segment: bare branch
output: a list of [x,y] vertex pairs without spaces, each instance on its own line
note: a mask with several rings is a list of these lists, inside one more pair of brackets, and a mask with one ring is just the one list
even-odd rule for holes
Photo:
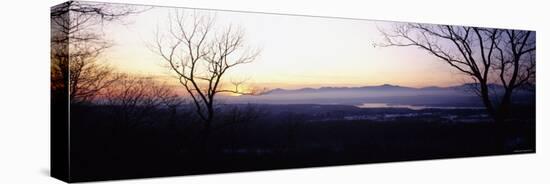
[[[484,104],[489,112],[496,120],[501,121],[503,117],[507,115],[514,89],[521,86],[530,86],[534,85],[535,68],[535,62],[534,51],[536,50],[535,43],[534,32],[529,31],[496,29],[461,26],[434,25],[412,24],[398,24],[391,33],[380,29],[384,36],[385,42],[381,44],[376,44],[375,46],[387,47],[391,46],[404,47],[417,47],[444,61],[470,78],[475,82],[475,93],[480,96]],[[488,81],[499,81],[505,90],[503,95],[498,101],[491,98],[496,93]],[[493,107],[496,103],[499,105],[498,109]]]
[[215,30],[216,26],[215,21],[212,15],[204,14],[200,13],[195,10],[188,12],[176,10],[168,16],[168,27],[166,31],[168,38],[171,42],[166,41],[163,36],[157,30],[156,48],[154,49],[169,66],[170,69],[178,76],[180,84],[185,88],[188,94],[192,97],[197,113],[207,126],[213,120],[214,116],[215,97],[217,93],[227,92],[236,93],[244,93],[238,90],[231,90],[221,89],[221,85],[228,70],[239,65],[249,63],[254,61],[260,52],[256,50],[252,50],[245,47],[244,38],[244,32],[240,29],[232,25],[219,30]]

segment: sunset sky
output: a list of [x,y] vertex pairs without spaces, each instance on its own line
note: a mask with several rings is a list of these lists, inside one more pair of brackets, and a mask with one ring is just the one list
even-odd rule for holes
[[[291,88],[334,86],[358,86],[390,84],[415,87],[456,85],[464,82],[460,75],[446,64],[440,61],[423,51],[413,47],[403,48],[386,48],[374,47],[372,43],[378,43],[382,41],[382,36],[378,29],[389,29],[394,24],[390,22],[297,16],[219,11],[196,10],[200,12],[216,13],[216,27],[223,27],[229,24],[238,25],[244,29],[246,42],[248,46],[262,49],[261,55],[252,63],[238,66],[225,76],[226,81],[248,79],[247,83],[251,85],[270,88]],[[173,8],[157,7],[143,13],[127,17],[122,23],[111,23],[104,25],[103,29],[108,39],[116,44],[103,55],[103,61],[123,72],[154,76],[169,82],[176,82],[163,60],[147,46],[155,41],[155,33],[157,26],[161,28],[166,25],[168,14]]]

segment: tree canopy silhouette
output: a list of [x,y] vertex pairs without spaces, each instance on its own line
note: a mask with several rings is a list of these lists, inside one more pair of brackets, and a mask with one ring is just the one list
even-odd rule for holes
[[111,42],[104,37],[101,27],[105,22],[109,22],[120,20],[125,16],[143,11],[131,6],[119,5],[115,5],[107,3],[93,3],[85,2],[69,1],[51,8],[51,61],[52,90],[55,94],[58,91],[68,91],[70,98],[70,102],[74,104],[78,103],[89,102],[95,98],[99,92],[116,81],[119,77],[111,67],[97,62],[100,55],[111,46]]
[[[481,99],[489,114],[495,121],[500,122],[505,120],[509,114],[512,103],[512,95],[519,89],[534,89],[535,83],[535,52],[536,48],[535,39],[535,33],[531,31],[461,26],[414,24],[399,24],[390,31],[383,31],[385,42],[377,45],[385,47],[391,46],[404,47],[416,47],[426,51],[440,60],[445,62],[461,73],[469,77],[474,82],[475,92]],[[504,88],[504,92],[497,94],[490,84],[499,84]]]
[[149,116],[160,109],[169,108],[172,110],[185,101],[174,92],[173,88],[165,83],[156,81],[150,77],[144,77],[128,75],[121,75],[119,80],[115,81],[113,85],[107,87],[102,95],[105,101],[104,104],[113,107],[115,111],[113,111],[119,119],[119,124],[126,126],[123,128],[132,128],[139,125],[143,125],[143,120],[150,118]]

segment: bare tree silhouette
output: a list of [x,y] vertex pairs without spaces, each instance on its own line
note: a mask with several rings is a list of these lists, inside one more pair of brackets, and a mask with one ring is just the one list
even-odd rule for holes
[[98,95],[100,91],[109,86],[121,77],[120,74],[115,73],[114,69],[106,65],[98,64],[97,60],[99,56],[107,46],[103,45],[98,45],[99,48],[92,46],[88,46],[87,43],[81,42],[70,43],[69,53],[70,51],[69,78],[69,93],[70,99],[73,104],[85,102],[90,102]]
[[237,89],[222,88],[223,79],[227,71],[239,65],[253,62],[260,52],[256,49],[247,48],[244,41],[244,34],[242,30],[232,26],[225,27],[217,31],[213,16],[199,13],[195,11],[189,14],[182,11],[177,10],[168,16],[168,21],[169,26],[162,35],[157,28],[156,40],[152,49],[159,54],[177,76],[180,83],[192,98],[197,114],[204,123],[202,136],[207,137],[211,130],[211,124],[215,117],[216,94],[223,93],[253,94],[241,91]]
[[143,121],[150,117],[150,115],[163,107],[171,108],[175,108],[182,103],[183,99],[174,92],[171,87],[164,83],[155,82],[151,77],[142,77],[123,75],[119,80],[115,81],[113,85],[107,87],[103,95],[105,99],[105,105],[109,105],[115,109],[113,112],[120,118],[121,125],[125,127],[121,129],[128,129],[140,125],[144,125]]
[[98,92],[108,86],[118,78],[111,67],[97,63],[98,58],[104,50],[110,47],[112,43],[105,39],[101,29],[97,29],[106,22],[118,20],[126,16],[134,13],[138,13],[145,10],[138,10],[134,7],[104,3],[99,3],[68,1],[52,8],[51,11],[51,25],[52,29],[51,42],[51,61],[52,90],[68,91],[71,103],[75,103],[90,102],[93,98],[97,96]]
[[[388,32],[381,30],[385,38],[385,42],[381,44],[375,44],[380,46],[417,47],[426,51],[430,54],[447,63],[452,67],[470,78],[474,82],[475,92],[481,99],[491,117],[497,122],[503,122],[509,114],[512,103],[512,94],[521,88],[534,88],[535,82],[535,52],[536,48],[535,41],[536,34],[531,31],[484,28],[461,26],[414,24],[398,24],[393,30]],[[496,94],[491,88],[492,82],[503,86],[505,92],[496,99],[492,97]]]
[[51,8],[51,14],[50,12],[51,20],[51,24],[55,26],[55,30],[59,32],[60,36],[52,38],[52,42],[61,43],[73,42],[86,41],[103,41],[103,37],[102,32],[93,27],[101,26],[106,22],[120,20],[126,16],[145,11],[151,8],[139,9],[134,6],[121,5],[117,5],[109,3],[84,2],[74,1],[68,1]]

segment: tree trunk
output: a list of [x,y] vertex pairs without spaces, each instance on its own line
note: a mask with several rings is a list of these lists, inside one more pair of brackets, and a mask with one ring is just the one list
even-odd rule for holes
[[494,109],[493,105],[490,98],[489,91],[488,87],[486,82],[480,82],[480,94],[483,103],[486,108],[487,112],[495,121],[496,123],[496,113]]
[[496,114],[496,120],[495,118],[497,129],[497,133],[499,141],[503,144],[503,149],[506,150],[506,145],[508,135],[509,137],[510,130],[512,126],[511,122],[505,120],[509,117],[509,116],[511,104],[512,89],[507,89],[504,94],[499,105],[499,107]]
[[203,124],[204,123],[202,128],[199,132],[199,137],[197,150],[196,150],[198,155],[196,155],[200,158],[206,159],[207,158],[209,153],[209,149],[211,129],[211,125],[214,119],[214,115],[213,106],[209,105],[207,107],[207,115],[206,119],[203,120]]
[[509,126],[505,120],[508,114],[511,100],[511,90],[507,90],[503,96],[499,104],[495,107],[490,98],[491,98],[488,87],[486,83],[481,82],[480,85],[481,98],[489,116],[493,119],[494,131],[493,133],[494,137],[494,145],[497,152],[503,152],[507,151],[506,143],[507,139],[507,132]]

